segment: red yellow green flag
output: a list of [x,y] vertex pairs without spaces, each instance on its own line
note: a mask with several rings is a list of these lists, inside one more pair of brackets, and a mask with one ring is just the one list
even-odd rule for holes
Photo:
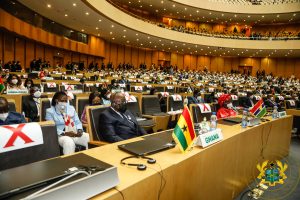
[[0,78],[0,93],[2,93],[2,92],[5,88],[5,86],[1,77]]
[[185,106],[183,111],[177,123],[176,127],[175,127],[172,135],[175,141],[183,153],[190,149],[196,136],[193,123],[191,119],[191,115],[187,106]]

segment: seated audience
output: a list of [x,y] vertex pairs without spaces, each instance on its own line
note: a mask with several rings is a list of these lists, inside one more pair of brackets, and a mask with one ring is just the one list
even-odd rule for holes
[[[99,92],[95,91],[96,92],[92,92],[89,96],[89,106],[92,106],[101,105],[101,94]],[[81,121],[83,124],[87,124],[86,111],[87,111],[86,107],[88,106],[86,106],[83,111],[82,115],[81,116]]]
[[282,106],[282,102],[278,103],[276,103],[273,95],[269,94],[267,95],[267,99],[264,101],[266,108],[274,108],[272,107],[277,106],[278,110],[280,110]]
[[22,85],[22,83],[21,78],[18,76],[14,74],[12,74],[8,77],[7,82],[7,90],[22,90],[26,88]]
[[231,99],[231,95],[229,94],[224,94],[219,97],[218,102],[220,106],[220,108],[217,113],[217,117],[218,119],[222,118],[226,118],[228,117],[235,116],[237,114],[236,111],[233,110],[233,107]]
[[31,95],[25,96],[22,102],[22,110],[25,114],[25,118],[26,116],[28,118],[30,122],[39,122],[40,108],[40,101],[41,93],[39,88],[37,87],[31,87],[29,91]]
[[78,116],[73,106],[72,106],[67,103],[68,99],[65,92],[56,92],[52,99],[51,108],[47,109],[46,114],[46,120],[53,121],[55,122],[57,129],[58,138],[59,144],[63,149],[63,154],[71,154],[75,152],[75,146],[76,144],[84,146],[88,150],[89,134],[83,132],[83,128]]
[[139,136],[145,135],[146,133],[144,129],[139,126],[133,114],[127,109],[127,105],[124,93],[121,93],[118,92],[111,95],[111,106],[101,113],[99,119],[99,123],[101,124],[99,132],[102,136],[98,136],[108,142],[116,142],[128,139]]
[[23,115],[19,113],[15,112],[9,111],[9,107],[7,99],[4,97],[0,97],[0,125],[6,125],[15,124],[26,123],[26,121]]

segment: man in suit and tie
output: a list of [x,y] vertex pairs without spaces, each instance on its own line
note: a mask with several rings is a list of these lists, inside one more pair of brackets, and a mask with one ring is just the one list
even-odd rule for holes
[[30,122],[39,122],[40,108],[40,101],[41,93],[39,88],[35,86],[31,88],[30,89],[30,95],[28,96],[24,96],[22,103],[22,110],[25,114],[25,118],[26,116],[28,118]]
[[242,107],[247,108],[253,107],[254,105],[252,98],[253,100],[253,93],[251,92],[247,92],[247,95],[242,103]]
[[100,132],[99,138],[103,138],[104,141],[111,142],[116,142],[144,135],[146,134],[145,130],[139,126],[135,118],[131,112],[127,110],[127,106],[125,96],[123,93],[118,92],[111,95],[111,107],[107,108],[106,110],[102,112],[99,118],[100,127],[99,134]]

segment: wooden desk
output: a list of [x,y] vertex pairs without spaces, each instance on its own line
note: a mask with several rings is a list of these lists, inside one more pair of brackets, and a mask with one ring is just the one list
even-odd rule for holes
[[294,109],[287,109],[286,111],[288,115],[299,116],[300,116],[300,110]]
[[[126,199],[132,200],[137,199],[150,200],[157,199],[161,178],[157,172],[161,170],[166,181],[165,187],[161,195],[161,199],[176,199],[180,200],[185,199],[202,199],[206,200],[211,199],[217,200],[232,199],[238,195],[245,187],[255,179],[258,173],[255,165],[267,159],[271,160],[283,158],[288,155],[290,143],[292,123],[292,116],[287,116],[283,118],[264,123],[258,126],[244,129],[239,125],[228,126],[219,124],[218,127],[222,129],[224,140],[206,148],[195,147],[192,151],[182,155],[177,147],[173,149],[149,156],[157,160],[157,163],[152,165],[146,163],[146,160],[134,159],[128,160],[128,162],[135,163],[142,163],[148,166],[147,171],[138,171],[135,167],[131,167],[120,165],[120,160],[129,155],[119,150],[117,146],[122,142],[107,145],[85,151],[86,154],[118,167],[118,171],[120,182],[117,189],[122,191]],[[117,200],[122,199],[121,195],[114,188],[91,199],[104,199]],[[262,144],[264,144],[264,158],[261,157],[261,152]],[[140,138],[135,138],[130,141],[140,140]],[[130,142],[126,140],[124,143]]]

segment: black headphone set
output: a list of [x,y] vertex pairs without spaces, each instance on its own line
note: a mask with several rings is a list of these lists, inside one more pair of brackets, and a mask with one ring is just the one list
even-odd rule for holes
[[123,158],[120,162],[122,165],[135,166],[136,166],[138,170],[142,170],[140,171],[146,170],[147,166],[145,164],[141,164],[129,163],[124,162],[125,160],[133,158],[138,158],[147,159],[147,163],[150,164],[155,164],[156,162],[156,160],[155,159],[143,156],[139,157],[140,156],[131,156]]

